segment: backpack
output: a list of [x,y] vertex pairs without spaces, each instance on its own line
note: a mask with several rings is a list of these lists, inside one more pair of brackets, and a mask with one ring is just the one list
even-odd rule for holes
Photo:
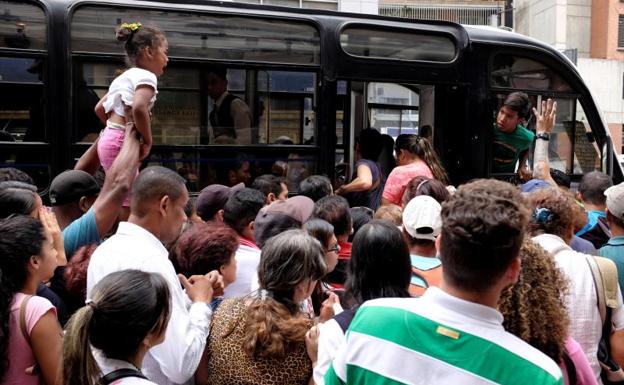
[[602,335],[598,351],[597,356],[602,368],[601,377],[604,385],[624,385],[624,372],[611,356],[610,347],[610,339],[612,326],[611,317],[612,310],[618,308],[617,296],[619,288],[617,268],[614,262],[607,258],[586,255],[586,260],[591,270],[597,297],[597,303],[602,323]]
[[101,378],[98,385],[108,385],[113,383],[118,380],[129,377],[136,377],[141,378],[147,380],[147,377],[141,373],[138,369],[126,368],[121,368],[109,373]]
[[607,243],[611,237],[611,232],[605,218],[599,216],[597,223],[590,229],[579,237],[591,242],[597,250],[599,249]]

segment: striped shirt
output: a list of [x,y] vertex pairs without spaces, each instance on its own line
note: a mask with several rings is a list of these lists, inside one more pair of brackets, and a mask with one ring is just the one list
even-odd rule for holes
[[534,384],[563,384],[562,374],[557,364],[545,355],[503,329],[501,314],[495,309],[463,300],[447,294],[438,288],[432,286],[421,298],[385,298],[367,302],[360,308],[347,333],[347,342],[340,350],[325,377],[325,385],[352,384],[378,385],[383,384],[460,384],[464,385],[501,384]]

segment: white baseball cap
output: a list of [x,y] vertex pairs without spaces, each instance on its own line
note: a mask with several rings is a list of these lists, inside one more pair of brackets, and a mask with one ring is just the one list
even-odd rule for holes
[[414,238],[435,241],[436,237],[440,234],[442,225],[441,214],[441,205],[434,198],[424,195],[414,197],[407,205],[403,211],[402,217],[403,221],[403,226],[407,233]]
[[617,185],[610,187],[605,190],[604,194],[606,197],[606,205],[608,210],[612,215],[621,220],[624,220],[624,182]]

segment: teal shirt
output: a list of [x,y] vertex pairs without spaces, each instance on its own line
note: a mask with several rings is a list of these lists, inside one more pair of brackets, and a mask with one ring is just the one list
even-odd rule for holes
[[[425,257],[417,255],[411,254],[410,257],[412,266],[420,270],[427,271],[439,267],[441,263],[440,259],[436,257]],[[411,280],[411,284],[426,288],[428,286],[426,282],[421,278],[413,274],[412,275]]]
[[616,265],[618,272],[618,279],[620,288],[624,287],[624,236],[617,236],[610,239],[605,246],[602,247],[599,251],[600,256],[608,258],[613,261]]
[[495,124],[494,132],[492,172],[497,173],[514,173],[521,154],[529,149],[535,137],[534,133],[521,125],[517,125],[515,130],[509,134],[502,132]]
[[600,218],[605,218],[606,220],[606,212],[602,211],[594,210],[588,210],[587,213],[588,221],[586,225],[574,235],[580,237],[584,234],[591,230],[598,222]]

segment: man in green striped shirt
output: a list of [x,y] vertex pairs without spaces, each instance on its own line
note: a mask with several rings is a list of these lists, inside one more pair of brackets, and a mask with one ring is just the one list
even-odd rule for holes
[[422,297],[413,299],[385,298],[366,302],[359,310],[347,331],[347,342],[338,353],[325,378],[325,384],[444,384],[476,385],[481,384],[545,384],[563,384],[562,374],[558,365],[545,355],[504,330],[502,324],[503,316],[495,309],[502,290],[517,281],[520,268],[519,252],[529,216],[524,200],[515,187],[503,182],[492,180],[479,180],[460,187],[457,192],[442,208],[443,225],[441,234],[436,241],[444,269],[440,288],[429,288]]

